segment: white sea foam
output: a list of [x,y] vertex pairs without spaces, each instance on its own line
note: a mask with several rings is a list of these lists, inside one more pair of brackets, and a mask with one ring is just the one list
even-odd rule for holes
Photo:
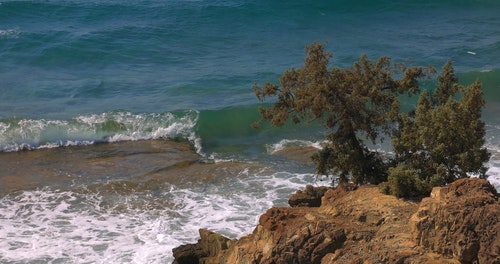
[[214,184],[207,184],[186,189],[171,186],[159,192],[151,193],[136,193],[124,195],[114,195],[93,193],[50,190],[27,191],[0,198],[0,262],[51,262],[74,263],[169,263],[173,260],[171,249],[179,245],[196,242],[199,228],[207,228],[233,238],[250,233],[258,221],[259,216],[273,205],[282,206],[286,205],[289,195],[306,184],[315,182],[314,175],[283,172],[269,174],[247,175],[248,171],[243,171],[242,175]]
[[488,163],[489,170],[487,171],[488,179],[495,187],[500,194],[500,149],[492,146],[490,144],[489,150],[491,154],[491,157],[489,162]]
[[495,187],[500,194],[500,126],[496,125],[486,125],[486,145],[491,155],[490,159],[488,163],[489,170],[487,171],[488,179]]
[[270,145],[267,146],[267,152],[271,154],[284,149],[287,147],[293,146],[306,147],[314,147],[318,149],[321,149],[324,142],[325,141],[314,141],[316,142],[306,140],[290,139],[283,139],[278,142],[274,144]]
[[489,175],[488,179],[491,183],[496,189],[499,194],[500,192],[500,168],[497,166],[500,166],[498,163],[496,167],[490,167],[490,169],[488,171],[488,175]]
[[14,29],[6,29],[4,30],[0,29],[0,41],[1,39],[18,38],[19,34],[19,31]]
[[165,138],[183,138],[192,142],[198,153],[201,154],[201,141],[194,131],[198,118],[198,111],[187,111],[179,114],[168,113],[134,114],[127,112],[114,112],[80,116],[67,120],[55,120],[35,119],[5,120],[0,123],[0,151],[8,152],[27,149],[50,148],[61,146],[88,145],[97,142],[106,142],[129,141]]

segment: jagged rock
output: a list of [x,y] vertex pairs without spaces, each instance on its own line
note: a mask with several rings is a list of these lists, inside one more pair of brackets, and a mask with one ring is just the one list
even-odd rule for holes
[[[500,253],[499,198],[493,187],[485,180],[468,179],[455,182],[447,187],[434,189],[432,196],[419,203],[382,194],[376,186],[362,186],[358,188],[352,185],[347,185],[325,191],[320,207],[310,207],[272,208],[260,217],[259,223],[252,233],[237,240],[229,240],[209,231],[200,231],[201,238],[198,244],[190,246],[193,253],[174,254],[178,264],[189,262],[179,262],[177,255],[186,259],[198,254],[198,262],[191,263],[257,264],[262,263],[305,263],[322,264],[345,263],[413,263],[417,264],[430,263],[500,263]],[[184,246],[173,250],[181,253]]]
[[430,197],[423,200],[418,211],[411,219],[413,230],[417,244],[429,249],[434,252],[456,258],[461,263],[500,263],[500,209],[499,196],[494,187],[485,179],[461,179],[446,187],[434,188]]
[[376,186],[362,186],[358,188],[352,185],[346,185],[334,190],[329,190],[323,197],[322,205],[319,209],[321,214],[328,215],[331,220],[344,229],[347,237],[343,247],[334,252],[330,252],[323,257],[321,264],[340,263],[408,263],[430,263],[423,261],[423,257],[415,246],[408,228],[408,220],[418,207],[416,203],[399,199],[393,196],[385,195],[380,192]]
[[221,235],[205,229],[200,229],[199,231],[200,235],[200,239],[199,244],[204,252],[210,257],[216,257],[225,250],[227,250],[231,241],[230,239],[225,237]]
[[332,188],[326,186],[314,187],[308,184],[304,190],[299,190],[289,198],[288,202],[291,207],[319,207],[321,204],[321,199],[326,192]]
[[193,244],[183,245],[173,249],[173,255],[175,259],[174,264],[210,264],[221,263],[221,257],[228,248],[231,243],[231,240],[221,235],[205,229],[199,229],[200,237],[197,244]]
[[305,208],[297,207],[295,208],[271,208],[260,218],[258,226],[251,235],[244,237],[237,241],[232,249],[227,256],[226,263],[290,263],[319,264],[324,255],[341,247],[346,239],[344,229],[336,227],[335,223],[323,218],[318,218],[313,214],[309,213]]
[[172,250],[175,259],[173,263],[174,264],[198,264],[200,258],[206,257],[206,255],[201,248],[202,247],[198,244],[189,244],[185,245],[182,245]]

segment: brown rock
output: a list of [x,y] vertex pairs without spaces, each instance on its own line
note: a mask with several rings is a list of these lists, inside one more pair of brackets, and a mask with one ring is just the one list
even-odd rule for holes
[[312,155],[318,152],[318,149],[314,147],[310,146],[289,146],[272,154],[276,155],[281,156],[291,160],[293,160],[307,164],[313,164],[312,158]]
[[421,204],[382,194],[376,186],[362,186],[358,188],[348,185],[325,191],[320,207],[272,208],[262,215],[253,233],[234,241],[228,240],[208,231],[200,231],[201,239],[192,249],[193,253],[181,255],[187,259],[194,254],[199,254],[198,262],[190,263],[240,263],[244,264],[271,263],[315,263],[319,264],[348,263],[479,263],[499,263],[500,242],[499,209],[498,195],[492,186],[484,180],[466,179],[452,184],[445,188],[434,189],[432,197],[423,200]]
[[319,207],[321,204],[321,200],[324,194],[331,188],[326,186],[314,187],[308,184],[304,190],[299,190],[294,194],[290,197],[288,202],[291,207]]
[[173,263],[174,264],[198,264],[200,258],[206,257],[206,255],[201,248],[199,244],[189,244],[185,245],[182,245],[172,250],[175,259]]
[[260,219],[259,224],[252,234],[239,240],[235,244],[234,249],[230,251],[227,257],[227,263],[311,263],[321,263],[321,260],[326,253],[332,252],[341,247],[346,238],[344,230],[337,227],[335,223],[323,218],[318,218],[306,208],[297,207],[295,208],[270,208]]
[[486,179],[461,179],[446,187],[434,188],[430,197],[423,200],[418,211],[411,219],[413,230],[417,244],[422,246],[434,252],[455,258],[462,263],[500,263],[500,209],[499,196],[494,188]]
[[228,248],[231,243],[231,240],[221,235],[205,229],[199,229],[200,237],[197,244],[193,244],[183,245],[173,249],[173,255],[175,259],[174,264],[210,264],[221,263],[223,255]]

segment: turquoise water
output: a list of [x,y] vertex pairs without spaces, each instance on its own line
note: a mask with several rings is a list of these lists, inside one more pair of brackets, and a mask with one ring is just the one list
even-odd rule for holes
[[[321,1],[314,3],[299,1],[284,4],[276,1],[76,1],[3,1],[0,6],[0,128],[8,135],[0,140],[0,150],[12,150],[56,143],[101,141],[121,132],[108,128],[92,130],[96,124],[69,126],[74,133],[68,133],[63,125],[48,131],[44,131],[47,122],[75,123],[75,119],[103,116],[130,115],[150,120],[152,115],[162,116],[190,111],[199,112],[200,119],[193,132],[203,136],[200,142],[210,142],[220,137],[227,139],[228,129],[231,137],[244,140],[257,134],[246,126],[256,120],[257,101],[251,89],[253,83],[275,82],[285,69],[300,66],[304,57],[304,47],[317,39],[326,43],[335,56],[332,62],[335,66],[347,67],[364,52],[374,59],[386,54],[396,61],[411,60],[414,65],[433,65],[438,68],[450,58],[466,84],[479,77],[483,81],[489,109],[495,113],[499,97],[500,41],[499,4],[495,1],[430,1],[415,3],[411,1],[377,1]],[[47,136],[19,132],[20,121],[28,121]],[[170,125],[173,121],[164,122],[160,116],[156,128]],[[494,126],[500,122],[491,115],[488,123]],[[212,122],[226,129],[217,129]],[[141,138],[148,137],[140,130]]]
[[[51,0],[47,1],[0,1],[0,151],[7,152],[103,143],[167,138],[189,140],[203,159],[241,161],[262,163],[280,173],[255,173],[250,176],[262,186],[275,186],[275,190],[257,189],[244,198],[245,183],[218,183],[203,192],[175,185],[154,197],[162,200],[165,196],[186,197],[200,203],[186,203],[195,208],[204,207],[209,200],[230,199],[223,209],[213,205],[207,207],[217,213],[228,211],[238,215],[227,232],[216,215],[206,221],[234,238],[252,230],[258,215],[270,205],[279,204],[295,188],[315,178],[295,166],[269,160],[269,151],[286,143],[313,144],[321,140],[324,132],[320,127],[289,126],[282,129],[266,127],[256,132],[249,125],[258,119],[258,102],[252,91],[253,83],[276,82],[283,71],[291,67],[300,67],[304,57],[304,47],[317,40],[327,43],[327,48],[335,54],[331,65],[349,67],[363,52],[373,59],[387,54],[396,62],[411,59],[412,65],[432,65],[439,69],[450,58],[463,84],[469,84],[478,78],[483,82],[487,104],[483,114],[487,127],[487,145],[493,155],[490,161],[490,181],[500,186],[500,85],[500,4],[497,0],[457,1],[263,1],[226,0],[204,1],[180,1]],[[1,207],[3,214],[12,216],[0,218],[0,224],[7,225],[22,222],[22,215],[7,210],[21,210],[27,200],[40,204],[38,214],[44,215],[58,206],[56,218],[80,217],[89,221],[85,230],[74,231],[81,239],[72,240],[71,245],[82,250],[68,256],[61,253],[60,242],[70,239],[61,234],[65,227],[46,227],[56,234],[39,246],[48,254],[35,254],[29,250],[44,233],[30,233],[21,225],[7,232],[15,241],[16,233],[28,232],[14,244],[0,251],[0,262],[99,262],[100,258],[115,262],[162,263],[171,261],[170,249],[180,243],[195,241],[197,226],[187,219],[196,215],[195,210],[168,209],[168,217],[143,209],[126,213],[136,223],[151,224],[141,249],[167,244],[166,250],[152,250],[150,255],[142,256],[131,244],[126,233],[142,232],[137,224],[126,230],[127,221],[98,207],[104,198],[95,192],[87,196],[67,190],[55,190],[50,185],[45,189],[1,199],[8,207]],[[86,230],[97,230],[93,214],[84,212],[93,212],[105,219],[103,225],[116,233],[102,231],[103,239],[86,248],[90,238],[82,234]],[[252,213],[245,216],[244,202],[247,198],[260,201]],[[90,201],[88,206],[76,206],[83,198]],[[8,231],[0,227],[0,236]],[[146,201],[149,194],[139,198]],[[117,246],[111,246],[114,238]]]

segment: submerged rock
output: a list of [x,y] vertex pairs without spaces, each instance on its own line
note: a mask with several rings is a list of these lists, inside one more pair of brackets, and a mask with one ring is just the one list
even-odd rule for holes
[[281,156],[290,160],[298,161],[299,162],[312,165],[313,161],[311,157],[316,153],[318,152],[318,149],[314,147],[310,146],[289,146],[284,148],[273,153],[273,155]]
[[[230,240],[209,231],[200,231],[200,241],[196,244],[173,249],[177,264],[188,263],[313,263],[321,264],[338,263],[500,263],[500,211],[499,196],[494,189],[486,180],[476,179],[464,179],[456,182],[447,187],[435,188],[431,197],[424,199],[421,203],[399,199],[381,193],[376,186],[362,186],[358,188],[349,185],[327,190],[322,197],[320,207],[273,207],[260,217],[259,223],[252,233],[237,240]],[[316,190],[311,187],[307,187],[306,194]]]

